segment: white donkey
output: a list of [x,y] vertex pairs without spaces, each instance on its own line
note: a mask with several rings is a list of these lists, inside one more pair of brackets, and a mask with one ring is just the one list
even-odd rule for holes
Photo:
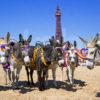
[[86,66],[90,69],[94,68],[94,64],[97,62],[99,62],[100,64],[100,38],[98,32],[95,37],[89,41],[84,40],[83,38],[79,37],[81,40],[86,46],[87,49],[88,47],[88,52],[87,56],[88,60],[86,60]]
[[[5,84],[7,85],[8,84],[7,79],[8,78],[9,78],[9,84],[11,81],[11,74],[9,60],[9,54],[10,50],[8,46],[10,39],[10,33],[8,32],[6,36],[4,37],[6,38],[0,38],[0,63],[3,67],[4,72]],[[7,76],[8,76],[9,77],[7,77]]]
[[[72,86],[74,83],[74,73],[75,69],[78,65],[78,59],[77,50],[75,49],[77,44],[76,45],[76,41],[74,41],[74,45],[72,48],[72,44],[68,42],[67,42],[63,45],[62,50],[63,55],[62,60],[61,58],[58,62],[59,64],[62,68],[63,69],[63,67],[66,67],[67,71],[67,74],[68,80]],[[62,78],[63,76],[63,70],[62,71]]]
[[67,64],[67,76],[70,83],[72,86],[74,83],[74,73],[75,69],[78,65],[78,58],[77,51],[75,49],[71,49],[68,51]]
[[7,33],[7,34],[4,39],[2,37],[0,40],[0,49],[1,47],[0,52],[0,62],[2,65],[4,70],[5,80],[5,84],[7,84],[7,74],[9,79],[9,84],[11,84],[15,82],[18,82],[20,72],[22,68],[23,62],[22,57],[22,53],[20,47],[21,49],[19,41],[18,43],[10,42],[11,38],[10,40],[10,33]]

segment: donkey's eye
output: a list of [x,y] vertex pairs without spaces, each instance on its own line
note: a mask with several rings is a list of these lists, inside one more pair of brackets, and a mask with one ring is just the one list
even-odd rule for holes
[[94,52],[90,52],[90,55],[94,54]]
[[72,58],[75,59],[75,57]]
[[69,57],[69,59],[70,61],[72,57]]
[[26,42],[22,41],[22,45],[23,44]]

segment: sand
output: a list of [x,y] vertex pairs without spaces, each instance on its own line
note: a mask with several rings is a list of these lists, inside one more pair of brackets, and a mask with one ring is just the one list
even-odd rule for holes
[[52,76],[52,72],[53,71],[49,70],[49,84],[48,88],[44,91],[39,91],[37,87],[37,77],[36,70],[33,75],[34,81],[36,85],[35,87],[28,87],[27,84],[27,79],[26,72],[24,67],[24,65],[20,74],[19,85],[19,89],[14,89],[9,85],[4,85],[5,81],[4,80],[4,73],[1,65],[0,68],[0,100],[100,100],[100,66],[94,66],[96,67],[92,70],[87,69],[85,66],[80,66],[76,68],[75,73],[75,87],[71,88],[68,83],[67,81],[66,70],[65,68],[63,71],[63,79],[62,76],[62,72],[60,68],[57,68],[56,77],[57,82],[58,86],[58,88],[55,88],[53,85]]

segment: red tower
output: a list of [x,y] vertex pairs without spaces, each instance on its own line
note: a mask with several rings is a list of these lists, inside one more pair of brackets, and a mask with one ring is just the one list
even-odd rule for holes
[[55,37],[56,41],[58,41],[61,45],[63,41],[62,31],[61,26],[61,12],[58,6],[57,5],[56,14],[55,12],[56,20],[56,32]]

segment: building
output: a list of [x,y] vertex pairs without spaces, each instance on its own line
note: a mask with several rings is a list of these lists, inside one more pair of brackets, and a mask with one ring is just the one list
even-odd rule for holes
[[62,44],[63,40],[62,30],[61,25],[61,12],[59,8],[59,6],[57,6],[56,13],[55,12],[56,22],[56,29],[55,38],[56,42],[59,42],[57,43]]

